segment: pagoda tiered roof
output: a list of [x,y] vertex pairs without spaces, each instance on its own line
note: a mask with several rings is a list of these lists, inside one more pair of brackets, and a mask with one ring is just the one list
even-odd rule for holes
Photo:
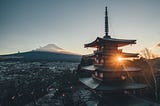
[[80,78],[79,80],[85,84],[87,86],[92,89],[103,91],[114,91],[119,90],[117,91],[122,90],[131,90],[136,89],[134,90],[138,89],[142,89],[146,87],[146,86],[145,84],[141,84],[132,82],[120,83],[116,83],[112,82],[107,84],[103,83],[103,81],[95,79],[91,77],[87,78]]
[[86,66],[82,67],[82,70],[93,71],[100,70],[102,73],[102,71],[105,72],[124,72],[122,71],[127,72],[125,71],[130,72],[138,72],[142,69],[138,68],[132,67],[125,67],[125,69],[116,69],[118,68],[112,69],[114,68],[111,69],[104,67],[101,65],[88,65],[90,66]]
[[139,54],[137,53],[126,53],[124,52],[120,55],[124,58],[129,57],[138,57]]
[[[137,53],[127,53],[123,52],[119,55],[121,55],[121,57],[126,58],[134,57],[138,57],[139,54]],[[97,52],[96,50],[95,54],[92,54],[84,55],[84,57],[88,58],[86,57],[91,58],[95,58],[97,54],[102,54],[103,56],[103,52]],[[110,55],[114,55],[116,54],[112,54]]]
[[136,44],[136,40],[133,40],[119,39],[109,37],[105,37],[103,38],[97,37],[96,40],[90,43],[83,45],[86,47],[94,47],[101,46],[106,43],[113,43],[119,47],[124,46],[131,44]]
[[[97,48],[92,54],[84,56],[85,59],[83,60],[91,59],[92,61],[92,65],[81,67],[83,77],[88,77],[90,78],[82,78],[82,76],[79,80],[84,84],[90,88],[96,90],[109,92],[107,91],[120,91],[142,89],[146,87],[146,85],[145,84],[135,83],[134,80],[137,76],[137,72],[140,72],[141,70],[140,68],[134,67],[134,65],[125,64],[128,62],[122,61],[124,59],[122,58],[138,57],[138,53],[128,53],[122,52],[122,49],[117,48],[120,47],[128,45],[136,44],[136,40],[126,39],[122,39],[112,38],[112,37],[108,35],[108,21],[107,8],[106,6],[105,26],[105,36],[101,38],[102,37],[98,37],[92,42],[84,45],[85,48],[90,47]],[[83,74],[87,72],[86,76]],[[87,74],[89,73],[90,75]]]

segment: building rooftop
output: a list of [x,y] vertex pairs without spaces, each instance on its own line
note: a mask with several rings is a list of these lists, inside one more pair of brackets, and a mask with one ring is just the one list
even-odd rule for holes
[[97,37],[96,40],[90,43],[84,45],[84,47],[96,47],[101,46],[107,43],[109,43],[108,47],[109,45],[110,47],[112,42],[113,44],[111,45],[115,46],[113,45],[117,45],[117,47],[125,46],[131,44],[136,44],[136,40],[121,39],[118,39],[109,37],[105,37],[103,38]]

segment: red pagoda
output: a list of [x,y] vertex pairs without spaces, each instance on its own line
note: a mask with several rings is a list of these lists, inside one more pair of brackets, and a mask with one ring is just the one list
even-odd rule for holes
[[[88,66],[81,67],[81,72],[87,73],[91,74],[86,76],[89,76],[85,78],[84,76],[79,79],[81,82],[92,90],[101,95],[103,95],[104,99],[104,101],[108,101],[108,105],[106,106],[116,106],[110,104],[109,101],[113,103],[113,100],[118,103],[119,99],[123,99],[121,102],[120,100],[120,105],[129,106],[122,102],[125,99],[126,102],[129,98],[128,102],[133,100],[133,98],[130,101],[130,97],[131,96],[124,96],[126,92],[128,93],[132,93],[138,90],[144,89],[147,85],[134,81],[135,77],[140,73],[141,69],[133,66],[128,66],[124,63],[124,59],[133,58],[138,57],[138,54],[132,53],[126,53],[121,51],[123,50],[118,48],[121,47],[129,45],[136,44],[136,40],[120,39],[112,38],[108,33],[108,21],[107,8],[106,6],[105,21],[105,35],[103,38],[99,37],[96,38],[96,40],[90,43],[84,45],[85,48],[91,47],[96,49],[93,54],[84,56],[85,58],[89,58],[94,60],[93,64]],[[143,101],[141,101],[141,103],[146,103]],[[110,95],[109,97],[104,95]],[[118,97],[118,99],[117,100],[117,95]],[[118,106],[119,106],[119,105],[115,105]],[[138,106],[140,105],[135,105]]]

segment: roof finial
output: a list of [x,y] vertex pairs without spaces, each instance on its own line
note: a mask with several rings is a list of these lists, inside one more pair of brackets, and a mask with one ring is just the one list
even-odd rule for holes
[[108,19],[108,14],[107,5],[105,8],[105,36],[103,37],[107,38],[111,36],[108,35],[109,30]]
[[105,36],[108,36],[108,29],[109,31],[108,24],[108,14],[107,7],[106,5],[105,12]]

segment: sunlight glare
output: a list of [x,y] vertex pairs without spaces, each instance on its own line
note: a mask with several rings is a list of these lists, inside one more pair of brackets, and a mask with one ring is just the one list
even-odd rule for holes
[[118,62],[122,62],[123,58],[122,60],[122,57],[118,56],[117,58]]

